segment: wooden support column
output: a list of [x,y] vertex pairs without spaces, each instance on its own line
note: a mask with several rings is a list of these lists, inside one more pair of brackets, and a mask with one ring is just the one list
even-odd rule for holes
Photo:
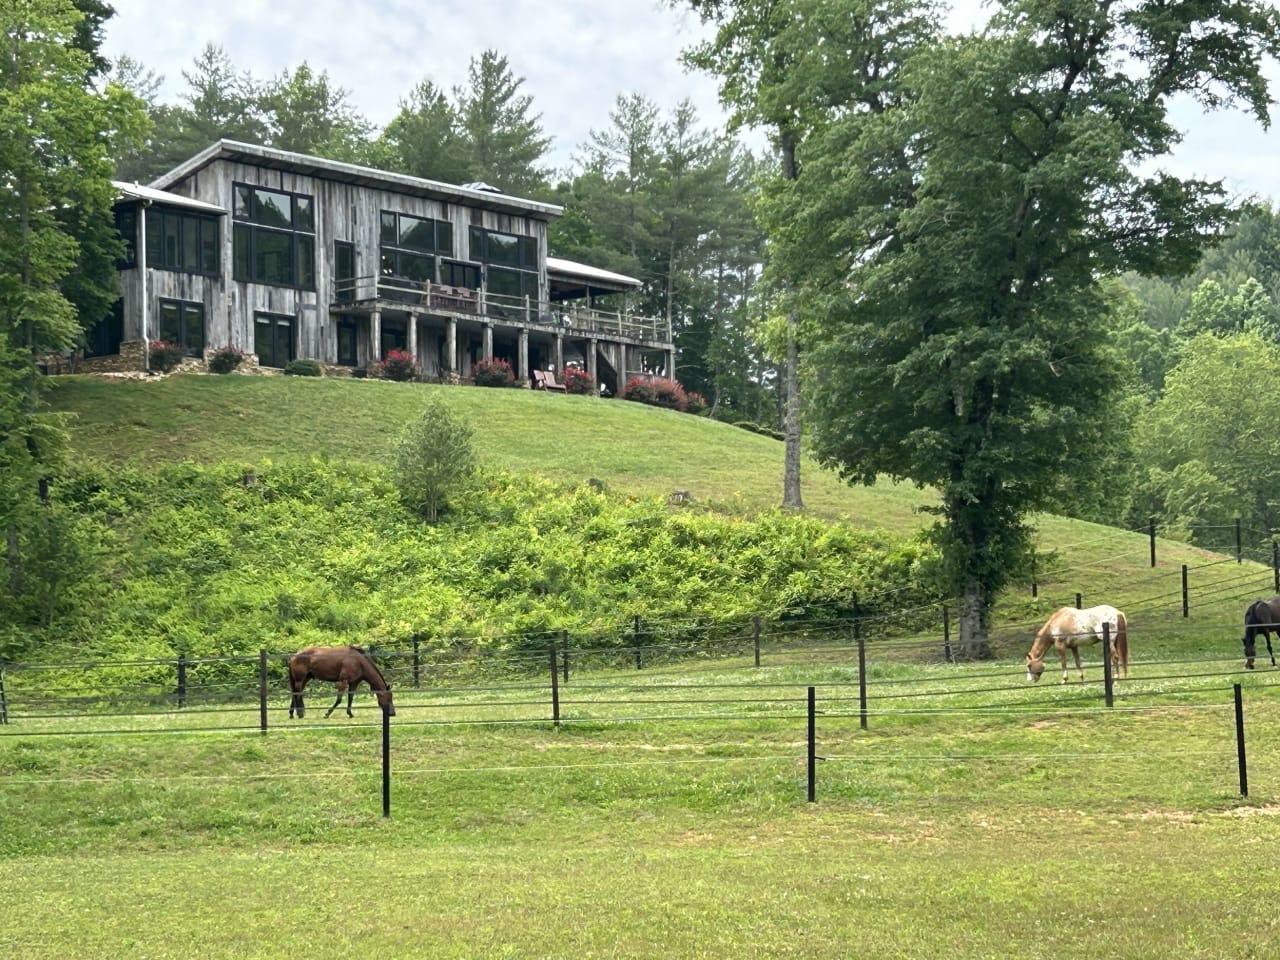
[[418,355],[418,340],[417,336],[418,314],[412,312],[409,316],[407,324],[407,347],[408,351],[415,363],[420,364],[420,359]]
[[625,343],[619,342],[618,347],[619,369],[619,393],[624,389],[627,382],[627,372],[628,348]]
[[665,351],[665,374],[667,378],[675,380],[676,362],[675,348]]
[[370,319],[370,362],[380,362],[382,358],[381,355],[381,315],[380,310],[375,309],[371,312]]
[[593,382],[598,382],[598,377],[597,360],[598,342],[596,338],[590,338],[589,341],[587,355],[587,371],[592,378]]
[[518,359],[518,369],[517,376],[521,386],[527,386],[529,378],[528,337],[528,330],[522,327],[519,332]]
[[486,321],[483,325],[482,344],[483,359],[490,362],[493,358],[493,336],[492,325]]
[[457,359],[457,319],[450,318],[447,322],[446,349],[447,356],[446,360],[447,368],[446,372],[452,377],[456,377],[458,368]]
[[563,336],[558,332],[555,337],[555,361],[557,374],[562,374],[564,369],[564,347]]

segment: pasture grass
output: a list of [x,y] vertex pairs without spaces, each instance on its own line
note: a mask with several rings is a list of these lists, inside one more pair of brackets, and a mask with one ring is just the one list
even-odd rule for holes
[[[1102,708],[1096,659],[1084,684],[1015,684],[1012,664],[888,664],[870,690],[882,696],[862,731],[848,665],[791,663],[754,670],[740,661],[682,671],[584,673],[564,690],[564,724],[555,728],[532,683],[482,689],[399,689],[392,731],[392,817],[381,818],[380,717],[368,694],[356,700],[356,718],[321,719],[330,691],[313,691],[306,721],[288,724],[284,697],[272,696],[269,733],[210,729],[258,720],[253,703],[235,713],[15,719],[0,731],[0,897],[10,904],[0,942],[23,957],[357,957],[905,957],[1266,957],[1277,931],[1269,896],[1280,877],[1273,844],[1280,838],[1280,695],[1273,670],[1236,675],[1237,666],[1148,663],[1119,688],[1116,710]],[[1251,796],[1239,797],[1230,684],[1245,684]],[[807,803],[805,685],[819,689],[817,803]]]

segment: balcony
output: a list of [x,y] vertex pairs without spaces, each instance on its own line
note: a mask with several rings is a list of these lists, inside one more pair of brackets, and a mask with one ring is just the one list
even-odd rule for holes
[[570,301],[550,302],[528,297],[514,297],[473,289],[385,275],[354,278],[335,282],[331,310],[336,313],[365,312],[375,309],[402,310],[440,315],[482,318],[499,324],[534,327],[577,336],[594,336],[666,344],[672,343],[670,323],[664,318],[647,317],[623,311],[607,311]]

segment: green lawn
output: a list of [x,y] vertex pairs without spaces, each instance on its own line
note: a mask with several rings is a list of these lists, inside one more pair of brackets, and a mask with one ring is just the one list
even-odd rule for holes
[[[1280,889],[1280,683],[1274,670],[1239,671],[1239,597],[1269,590],[1272,571],[1162,541],[1152,570],[1146,536],[1042,516],[1039,547],[1055,552],[1034,599],[1025,583],[1001,599],[996,661],[964,668],[938,663],[939,633],[921,650],[873,633],[868,674],[878,699],[866,732],[857,721],[855,656],[847,643],[798,655],[770,647],[759,672],[741,660],[578,675],[562,692],[564,726],[552,726],[544,688],[398,690],[392,745],[392,819],[382,819],[377,714],[367,693],[356,700],[357,719],[320,720],[331,689],[313,690],[306,724],[288,724],[283,697],[273,695],[270,732],[260,736],[251,702],[219,714],[26,720],[0,727],[0,897],[8,904],[0,944],[22,958],[512,957],[517,958],[1005,958],[1258,958],[1275,956],[1274,890]],[[440,390],[474,421],[483,456],[504,466],[576,482],[594,476],[621,493],[664,495],[686,489],[700,502],[747,510],[772,508],[781,496],[782,444],[729,426],[616,401],[481,389],[285,378],[181,376],[147,383],[58,378],[51,401],[71,413],[77,452],[105,463],[279,459],[312,456],[377,460],[429,391]],[[1135,677],[1119,686],[1119,709],[1102,710],[1095,651],[1087,687],[1021,683],[1019,666],[1035,624],[1077,592],[1130,610]],[[805,475],[806,508],[822,516],[904,532],[923,526],[925,495],[905,485],[850,489],[809,463]],[[1251,796],[1239,797],[1230,683],[1245,684]],[[819,688],[817,803],[807,804],[805,687]],[[1181,564],[1191,566],[1191,618],[1180,617]]]

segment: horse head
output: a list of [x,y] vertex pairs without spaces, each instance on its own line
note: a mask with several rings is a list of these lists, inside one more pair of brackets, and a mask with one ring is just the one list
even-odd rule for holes
[[1042,658],[1033,658],[1029,652],[1026,657],[1027,676],[1027,680],[1031,682],[1037,682],[1040,680],[1045,668],[1044,662]]
[[380,707],[385,711],[388,717],[392,717],[396,716],[396,712],[392,696],[391,688],[388,686],[384,691],[376,691],[375,695]]

